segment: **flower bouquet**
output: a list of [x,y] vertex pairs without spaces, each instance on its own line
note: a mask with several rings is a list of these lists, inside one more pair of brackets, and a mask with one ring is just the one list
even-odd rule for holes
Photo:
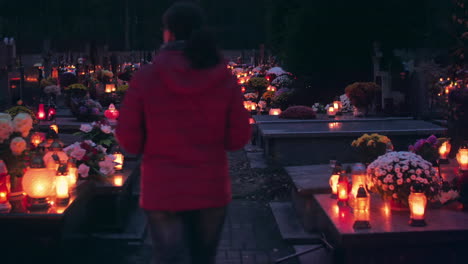
[[12,192],[17,192],[22,191],[21,184],[19,180],[22,177],[30,159],[30,152],[32,148],[30,144],[27,143],[30,132],[33,126],[33,120],[30,115],[23,113],[17,114],[12,121],[12,116],[4,113],[0,113],[0,160],[4,161],[11,177]]
[[[250,78],[248,82],[248,87],[253,90],[257,92],[258,95],[262,95],[269,85],[269,84],[268,80],[262,77],[252,77],[254,78]],[[256,101],[257,102],[261,99],[257,96]]]
[[315,119],[316,117],[315,111],[311,108],[306,106],[293,106],[288,108],[279,115],[279,118],[286,119],[301,119],[303,120],[308,119]]
[[100,103],[91,99],[87,98],[73,98],[72,101],[71,105],[71,109],[72,113],[76,116],[79,121],[89,122],[92,121],[96,121],[102,118],[102,112],[103,108]]
[[368,166],[367,170],[370,180],[371,190],[381,195],[383,199],[392,199],[395,204],[408,205],[408,197],[410,193],[411,187],[414,183],[419,183],[423,186],[425,194],[429,200],[434,201],[437,199],[442,183],[442,178],[439,177],[435,169],[432,168],[432,164],[424,159],[420,156],[410,152],[390,152],[378,158]]
[[355,107],[365,115],[367,114],[368,107],[372,104],[378,92],[381,88],[376,83],[370,82],[356,82],[350,85],[345,88],[345,92],[347,96],[350,100],[353,106]]
[[110,148],[116,144],[116,141],[113,130],[108,122],[104,120],[98,122],[94,122],[90,124],[82,124],[80,128],[80,132],[74,134],[79,136],[84,140],[89,140],[99,145],[106,146],[104,147]]
[[293,79],[287,74],[284,74],[279,76],[272,81],[272,85],[279,88],[289,88],[291,87],[293,83]]
[[344,94],[340,96],[340,99],[342,106],[341,112],[345,112],[344,113],[348,112],[352,112],[353,110],[353,105],[352,105],[350,100],[346,94]]
[[439,154],[438,149],[443,142],[447,140],[448,139],[442,138],[438,139],[436,136],[432,135],[426,139],[419,139],[414,145],[410,145],[408,149],[409,149],[409,151],[421,156],[424,159],[432,163],[435,163],[439,157]]
[[374,133],[370,135],[369,134],[365,134],[352,142],[351,146],[357,149],[361,159],[361,163],[368,164],[387,152],[387,150],[393,150],[393,146],[391,141],[388,137]]
[[106,154],[107,149],[101,145],[98,145],[93,142],[89,140],[86,140],[82,142],[77,142],[67,147],[63,150],[72,160],[76,165],[78,169],[79,174],[82,179],[105,180],[112,175],[115,171],[115,165],[116,165],[114,156]]
[[312,104],[312,109],[317,113],[323,114],[326,113],[326,107],[324,105],[317,102],[313,106]]

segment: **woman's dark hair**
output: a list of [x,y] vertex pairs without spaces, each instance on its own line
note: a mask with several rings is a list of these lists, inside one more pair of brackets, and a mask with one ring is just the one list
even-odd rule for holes
[[213,67],[221,62],[221,57],[214,39],[211,33],[205,27],[205,16],[203,11],[197,4],[186,2],[179,2],[170,7],[163,15],[163,24],[165,28],[174,34],[176,40],[186,40],[186,45],[184,49],[184,55],[190,62],[192,67],[196,69],[204,69]]

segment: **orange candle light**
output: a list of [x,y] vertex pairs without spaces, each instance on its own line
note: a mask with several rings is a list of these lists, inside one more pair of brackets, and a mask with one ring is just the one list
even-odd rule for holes
[[460,148],[456,156],[456,158],[458,162],[460,169],[460,170],[464,171],[468,171],[468,148],[464,147],[463,147],[461,148]]
[[56,192],[57,198],[62,199],[70,198],[69,197],[69,181],[68,177],[64,176],[57,176],[56,179]]
[[423,192],[422,185],[418,184],[415,184],[411,189],[411,193],[408,198],[408,200],[410,211],[410,225],[413,226],[424,226],[426,225],[425,218],[425,210],[427,202],[427,198]]
[[443,142],[439,149],[440,161],[442,163],[448,163],[448,154],[450,153],[451,149],[451,145],[449,141],[444,141],[446,142]]
[[46,117],[45,109],[44,108],[44,104],[39,104],[38,108],[37,117],[40,120],[44,120]]
[[115,84],[106,84],[105,87],[105,93],[113,93],[111,92],[115,91]]
[[281,109],[277,108],[271,108],[269,112],[269,115],[276,115],[276,116],[281,114],[282,110],[281,112]]
[[4,204],[8,202],[8,190],[6,184],[2,184],[1,186],[0,184],[0,204]]
[[31,144],[35,146],[36,147],[42,143],[44,139],[44,137],[40,132],[36,132],[32,134],[31,139]]
[[123,175],[118,174],[114,176],[113,181],[114,186],[123,186]]
[[366,190],[363,185],[359,185],[361,186],[358,188],[354,209],[355,222],[353,226],[354,229],[366,229],[370,228],[369,215],[369,206],[370,202],[369,197]]
[[337,110],[332,106],[331,106],[327,109],[327,113],[329,117],[335,117],[337,112]]
[[115,170],[119,171],[123,169],[124,160],[124,156],[121,152],[117,151],[112,154],[115,158],[114,162],[116,163],[115,168]]
[[50,129],[54,130],[56,133],[57,135],[59,133],[59,129],[58,126],[59,125],[54,124],[50,125]]
[[346,206],[348,202],[349,197],[348,192],[348,180],[347,176],[342,174],[343,175],[340,175],[337,187],[338,201],[338,205],[341,206]]
[[333,108],[337,111],[335,112],[340,112],[342,108],[342,104],[341,101],[334,101],[333,104]]
[[359,190],[361,186],[366,186],[367,184],[367,180],[366,169],[364,165],[360,163],[358,163],[354,165],[353,170],[352,179],[351,198],[352,196],[351,202],[353,206],[354,202],[354,201],[357,196]]
[[336,198],[338,190],[338,182],[340,175],[338,174],[332,174],[329,180],[329,184],[331,188],[332,192],[332,195]]

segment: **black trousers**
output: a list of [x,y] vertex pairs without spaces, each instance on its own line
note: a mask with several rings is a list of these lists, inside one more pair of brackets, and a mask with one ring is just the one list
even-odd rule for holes
[[219,208],[213,208],[190,211],[177,212],[157,211],[146,211],[150,228],[153,245],[153,260],[152,264],[214,264],[218,245],[220,238],[226,215],[226,206]]

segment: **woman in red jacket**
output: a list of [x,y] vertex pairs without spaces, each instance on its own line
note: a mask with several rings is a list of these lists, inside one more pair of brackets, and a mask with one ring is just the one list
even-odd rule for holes
[[116,133],[119,143],[129,153],[143,153],[141,168],[141,206],[147,213],[154,246],[154,256],[157,263],[198,263],[209,264],[215,262],[216,251],[226,212],[226,207],[231,200],[231,186],[226,152],[241,149],[248,141],[250,137],[249,115],[243,106],[242,95],[235,79],[228,69],[209,34],[204,29],[204,16],[202,11],[196,4],[180,3],[174,5],[166,11],[163,17],[165,43],[151,65],[138,71],[133,77],[124,101]]

